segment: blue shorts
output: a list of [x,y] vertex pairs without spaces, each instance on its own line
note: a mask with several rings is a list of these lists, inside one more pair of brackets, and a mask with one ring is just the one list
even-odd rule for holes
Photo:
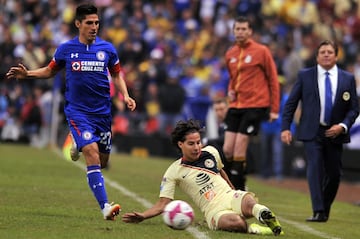
[[78,116],[73,116],[67,119],[69,127],[77,146],[77,149],[80,151],[85,146],[94,142],[98,143],[99,150],[101,153],[105,153],[109,154],[111,150],[112,141],[111,124],[111,117],[104,117],[84,115],[76,115]]

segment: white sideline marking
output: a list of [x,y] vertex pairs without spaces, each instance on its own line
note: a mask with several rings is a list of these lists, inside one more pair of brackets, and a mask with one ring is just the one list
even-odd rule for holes
[[[116,182],[104,176],[105,183],[107,184],[113,188],[119,191],[123,194],[131,198],[139,203],[143,206],[147,208],[150,208],[153,204],[147,200],[141,197],[135,193],[122,186]],[[195,237],[193,238],[202,239],[212,239],[206,235],[206,233],[199,231],[196,227],[190,226],[185,230],[187,231]],[[60,150],[55,150],[55,153],[59,155],[62,158],[69,162],[73,163],[76,166],[85,171],[86,171],[86,167],[84,163],[78,161],[74,162],[70,160],[66,160],[63,154]]]
[[300,223],[290,220],[280,217],[277,216],[280,222],[284,222],[293,226],[301,231],[317,236],[326,239],[342,239],[340,238],[331,236],[323,232],[319,231],[316,230],[309,226],[302,223]]
[[[153,204],[147,200],[141,197],[135,193],[130,191],[116,182],[104,176],[105,183],[121,192],[123,194],[131,198],[139,203],[146,208],[150,208]],[[307,233],[326,239],[342,239],[340,238],[331,236],[323,232],[314,229],[307,225],[283,218],[277,216],[279,220],[291,225],[303,232]],[[196,238],[199,239],[212,239],[205,233],[200,231],[195,227],[189,226],[186,230]],[[78,161],[76,162],[66,160],[61,150],[56,149],[55,153],[67,161],[72,163],[86,172],[86,167],[84,163]]]

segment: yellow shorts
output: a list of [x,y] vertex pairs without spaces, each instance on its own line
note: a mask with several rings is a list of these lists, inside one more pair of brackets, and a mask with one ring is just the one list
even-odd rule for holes
[[218,203],[208,211],[206,212],[205,216],[208,226],[211,230],[217,230],[218,226],[218,222],[221,216],[225,214],[237,214],[241,216],[243,216],[241,208],[242,202],[243,199],[245,195],[250,194],[254,196],[255,196],[253,193],[239,190],[234,191],[234,190],[228,193],[224,196],[218,199]]

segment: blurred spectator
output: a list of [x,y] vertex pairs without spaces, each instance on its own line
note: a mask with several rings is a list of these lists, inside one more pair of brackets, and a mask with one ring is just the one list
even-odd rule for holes
[[16,45],[12,39],[11,33],[8,28],[4,28],[4,32],[1,34],[2,40],[0,43],[0,58],[2,63],[0,69],[0,79],[4,78],[8,68],[13,65],[15,61],[14,58],[14,52]]
[[[260,139],[261,153],[260,170],[260,174],[262,178],[267,179],[274,176],[277,180],[282,180],[284,175],[284,170],[283,172],[284,164],[284,147],[280,138],[281,132],[281,117],[284,106],[288,98],[288,93],[281,89],[281,96],[280,103],[279,118],[271,122],[267,121],[262,121],[260,128]],[[284,83],[283,77],[278,77],[281,79],[281,83]],[[283,85],[280,87],[283,88]]]
[[114,44],[115,47],[117,47],[125,41],[128,36],[128,32],[123,22],[123,19],[120,17],[122,16],[114,16],[110,25],[111,26],[107,28],[106,33],[106,39],[110,41]]
[[14,106],[14,111],[12,115],[13,115],[18,118],[19,116],[20,118],[20,113],[24,103],[25,103],[25,94],[23,88],[20,84],[16,84],[9,92],[9,99],[10,103],[9,103],[13,108]]
[[119,45],[118,50],[119,58],[123,65],[130,64],[141,65],[143,61],[147,58],[148,52],[148,46],[144,39],[142,39],[140,30],[134,29],[131,34],[123,43]]
[[50,42],[56,46],[69,40],[72,38],[70,26],[64,22],[60,24],[59,28],[56,32],[55,31],[53,35],[52,42]]
[[186,118],[191,119],[189,118],[194,118],[194,115],[192,109],[192,104],[193,100],[199,96],[202,88],[204,87],[203,83],[195,74],[195,67],[192,65],[186,65],[184,71],[184,76],[180,79],[180,83],[185,90],[186,92],[186,97],[184,113]]
[[37,102],[40,109],[41,117],[41,123],[38,135],[37,135],[36,139],[33,143],[34,146],[41,148],[49,145],[50,141],[50,134],[52,117],[53,97],[53,93],[49,88],[47,85],[38,85],[40,86],[35,86],[34,91],[35,98]]
[[160,113],[159,94],[158,90],[159,91],[158,87],[156,83],[153,82],[148,85],[146,95],[145,93],[146,110],[147,116],[146,121],[144,126],[144,130],[146,134],[151,134],[158,133],[159,129],[159,122],[158,117]]
[[22,125],[21,132],[21,136],[29,140],[31,145],[36,144],[36,140],[38,140],[38,136],[40,132],[40,128],[42,124],[42,115],[40,107],[36,98],[34,94],[30,93],[26,95],[26,99],[21,109],[20,117],[20,121]]
[[10,104],[7,109],[7,114],[4,115],[4,124],[1,133],[1,141],[18,141],[20,137],[21,131],[18,120],[17,119],[16,112],[16,108],[12,105]]
[[282,63],[278,68],[280,67],[284,77],[284,81],[283,88],[284,86],[286,92],[290,92],[291,89],[297,78],[297,74],[299,70],[303,68],[304,64],[298,53],[295,50],[291,44],[292,43],[290,43],[283,47],[285,51],[285,57]]
[[346,143],[346,148],[350,149],[359,150],[360,150],[360,117],[358,117],[351,128],[350,131],[351,142],[347,144]]
[[[360,49],[359,33],[360,5],[356,0],[338,0],[334,1],[318,0],[284,0],[200,1],[182,0],[176,1],[109,0],[95,1],[101,13],[101,24],[109,27],[100,29],[101,36],[106,36],[116,45],[122,67],[125,71],[129,90],[137,99],[139,106],[136,112],[122,112],[129,122],[128,131],[142,133],[143,125],[153,116],[148,109],[155,105],[150,93],[164,85],[166,81],[166,75],[171,71],[176,71],[180,82],[186,93],[185,112],[182,117],[204,119],[213,99],[227,94],[227,88],[228,75],[223,63],[223,55],[233,41],[232,30],[233,20],[236,15],[245,15],[254,21],[254,38],[273,49],[273,54],[279,61],[278,70],[284,74],[286,81],[284,86],[291,88],[298,70],[315,62],[313,53],[318,42],[324,38],[333,38],[340,45],[339,64],[345,67],[353,65],[355,76],[358,70],[357,53]],[[77,4],[82,1],[72,0],[21,1],[3,1],[0,10],[0,58],[2,62],[0,69],[0,84],[4,82],[4,75],[8,68],[22,61],[29,67],[34,64],[41,64],[43,57],[47,63],[55,48],[61,43],[72,38],[76,32],[73,22],[73,13]],[[9,103],[14,109],[14,118],[18,119],[24,95],[31,91],[38,84],[37,80],[22,83],[21,95],[15,81],[5,82],[9,98]],[[201,111],[192,111],[199,106]],[[360,83],[356,86],[360,89]]]
[[159,133],[167,135],[170,135],[170,133],[178,121],[183,119],[182,111],[185,101],[186,93],[180,84],[177,75],[170,74],[167,78],[165,84],[161,85],[159,88],[158,101],[159,99],[160,110],[158,118],[159,122]]
[[0,90],[0,134],[2,129],[5,124],[6,119],[8,115],[8,107],[9,103],[8,100],[7,91],[5,87],[1,87]]
[[42,48],[34,45],[34,44],[29,38],[29,40],[25,42],[25,47],[24,51],[22,55],[22,63],[26,66],[31,70],[39,68],[44,66],[46,59],[47,61],[46,56]]

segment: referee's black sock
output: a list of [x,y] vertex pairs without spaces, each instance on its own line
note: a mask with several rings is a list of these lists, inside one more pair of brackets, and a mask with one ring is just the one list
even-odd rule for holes
[[245,173],[246,162],[244,161],[233,161],[231,166],[230,173],[230,180],[236,189],[237,189],[245,191],[245,184],[246,180]]

